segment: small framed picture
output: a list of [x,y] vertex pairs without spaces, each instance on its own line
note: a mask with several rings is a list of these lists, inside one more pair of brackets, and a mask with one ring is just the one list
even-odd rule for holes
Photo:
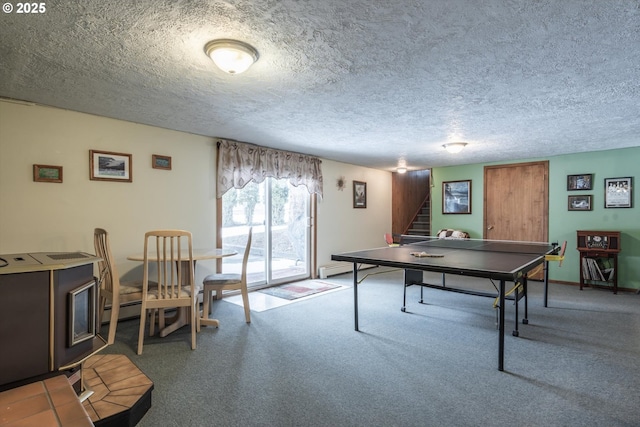
[[129,154],[94,150],[90,150],[90,180],[132,182],[132,155]]
[[568,211],[592,211],[592,195],[569,195],[568,198]]
[[442,214],[471,214],[471,180],[462,180],[460,181],[443,181],[442,194]]
[[152,155],[152,167],[156,169],[172,170],[170,169],[172,169],[172,163],[171,165],[172,160],[170,156],[157,155],[153,154],[155,155]]
[[366,182],[357,181],[353,181],[353,208],[367,208]]
[[592,190],[592,186],[593,174],[581,174],[577,175],[567,175],[567,191],[580,190]]
[[622,178],[605,178],[605,208],[632,208],[632,177],[624,177]]
[[45,165],[41,165],[33,164],[33,180],[36,182],[42,182],[63,183],[63,170],[62,166]]

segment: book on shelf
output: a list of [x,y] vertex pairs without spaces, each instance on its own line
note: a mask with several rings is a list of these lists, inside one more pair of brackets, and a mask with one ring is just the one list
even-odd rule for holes
[[583,278],[587,280],[604,281],[604,282],[609,281],[613,278],[614,273],[614,269],[606,267],[602,261],[598,259],[590,258],[582,258],[582,266]]

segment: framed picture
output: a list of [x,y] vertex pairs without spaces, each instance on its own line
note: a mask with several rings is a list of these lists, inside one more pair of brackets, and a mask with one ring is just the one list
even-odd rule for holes
[[567,175],[567,191],[578,190],[592,190],[592,184],[593,174],[581,174],[577,175]]
[[462,180],[460,181],[443,181],[442,194],[442,214],[471,214],[471,180]]
[[353,208],[367,208],[366,182],[357,181],[353,181]]
[[152,167],[156,169],[158,169],[171,170],[171,157],[167,156],[157,155],[153,154],[155,155],[152,155]]
[[605,208],[632,208],[632,177],[624,177],[622,178],[605,178]]
[[104,151],[90,150],[90,180],[115,181],[132,182],[132,154],[110,152]]
[[33,164],[33,180],[36,182],[44,182],[63,183],[63,170],[62,166],[41,165]]
[[568,198],[568,211],[592,211],[592,195],[569,195]]

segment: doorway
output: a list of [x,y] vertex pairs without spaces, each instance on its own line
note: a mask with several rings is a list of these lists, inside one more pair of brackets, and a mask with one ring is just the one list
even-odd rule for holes
[[[249,227],[253,227],[253,236],[250,256],[247,269],[248,288],[256,289],[281,283],[304,279],[310,277],[310,195],[305,186],[295,187],[286,180],[268,178],[260,183],[251,182],[241,189],[230,189],[222,197],[220,214],[222,217],[221,238],[222,248],[235,249],[241,254],[244,249]],[[222,273],[241,273],[242,257],[227,257],[222,260]]]
[[[483,234],[484,239],[542,242],[548,242],[548,161],[490,166],[484,166],[484,229]],[[532,278],[539,279],[541,274],[536,274]]]

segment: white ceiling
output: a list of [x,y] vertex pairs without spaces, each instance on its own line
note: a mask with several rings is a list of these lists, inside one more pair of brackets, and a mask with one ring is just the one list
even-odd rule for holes
[[[166,0],[125,2],[121,0],[48,1],[43,14],[1,13],[0,18],[0,96],[203,135],[224,137],[390,171],[403,159],[411,169],[460,164],[543,157],[567,153],[640,146],[640,0],[252,0]],[[231,76],[219,71],[202,50],[207,41],[219,38],[234,38],[250,43],[260,52],[260,59],[246,74]],[[470,143],[462,153],[453,156],[440,148],[444,142],[461,140]]]

